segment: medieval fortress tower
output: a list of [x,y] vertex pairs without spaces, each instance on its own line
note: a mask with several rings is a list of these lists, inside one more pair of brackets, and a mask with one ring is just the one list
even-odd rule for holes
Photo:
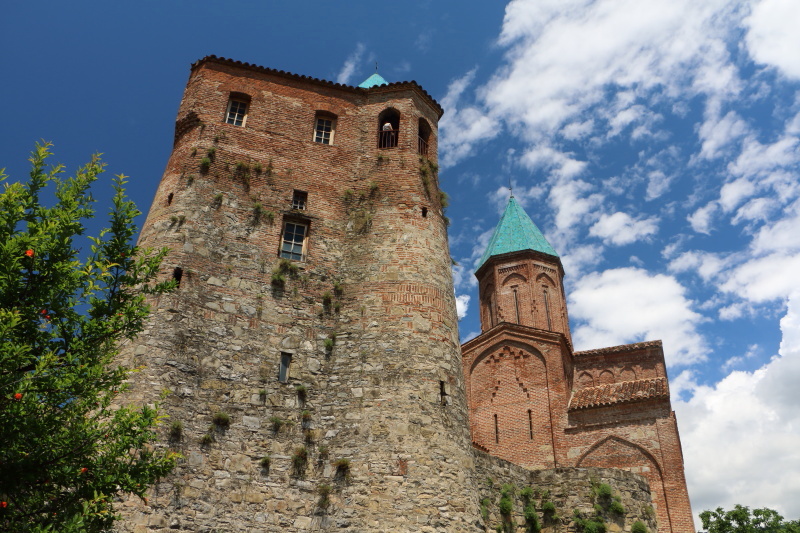
[[512,197],[478,269],[482,334],[460,347],[443,201],[437,173],[437,124],[443,108],[415,82],[388,83],[376,73],[357,88],[211,56],[194,63],[177,117],[173,150],[140,237],[140,246],[170,248],[163,272],[180,282],[176,292],[153,299],[149,325],[137,341],[122,346],[122,361],[141,370],[132,375],[129,398],[143,403],[159,401],[165,415],[162,444],[182,453],[178,468],[155,487],[148,503],[126,500],[120,529],[138,532],[221,532],[326,531],[385,532],[581,531],[581,520],[604,520],[609,531],[630,531],[636,521],[652,532],[694,532],[676,421],[672,409],[660,341],[573,353],[559,256]]

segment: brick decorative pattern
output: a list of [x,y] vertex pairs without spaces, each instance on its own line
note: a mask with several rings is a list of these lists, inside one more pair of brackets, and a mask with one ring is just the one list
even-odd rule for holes
[[569,406],[570,411],[594,407],[605,406],[623,403],[655,399],[669,399],[668,383],[665,377],[639,380],[629,380],[580,389],[574,393]]

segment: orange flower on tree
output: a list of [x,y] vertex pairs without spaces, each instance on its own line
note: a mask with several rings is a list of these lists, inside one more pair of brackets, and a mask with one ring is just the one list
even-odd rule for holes
[[29,257],[33,257],[34,255],[34,250],[32,249],[28,249],[25,253],[26,256]]
[[23,395],[19,392],[14,394],[14,399],[17,400],[21,400]]

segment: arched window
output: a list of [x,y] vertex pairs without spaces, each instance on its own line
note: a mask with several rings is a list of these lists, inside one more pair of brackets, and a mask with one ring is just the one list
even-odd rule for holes
[[380,113],[378,120],[378,148],[392,148],[397,147],[399,135],[400,113],[395,109],[389,108]]
[[419,118],[418,135],[418,154],[427,157],[429,152],[429,142],[432,130],[430,126],[424,118]]

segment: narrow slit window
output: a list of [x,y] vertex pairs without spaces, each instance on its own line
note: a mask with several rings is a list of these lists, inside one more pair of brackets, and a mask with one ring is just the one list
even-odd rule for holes
[[439,381],[440,389],[440,398],[442,406],[447,404],[447,395],[448,397],[445,381]]
[[169,193],[167,199],[167,205],[171,205],[172,202],[174,197],[174,193]]
[[515,308],[516,318],[516,323],[518,324],[520,323],[519,306],[518,300],[517,287],[513,288],[513,295]]
[[550,313],[549,298],[549,294],[547,288],[543,288],[543,296],[547,325],[547,330],[552,330],[551,317]]
[[421,211],[423,219],[424,218],[426,218],[428,213],[428,209],[427,207],[423,207]]
[[225,122],[237,126],[243,126],[246,120],[248,104],[246,101],[233,98],[229,100],[226,112]]
[[292,209],[305,210],[307,205],[307,200],[308,196],[307,192],[296,190],[294,190],[293,194],[292,205]]
[[294,222],[286,222],[284,226],[280,253],[280,257],[292,260],[303,261],[305,257],[307,236],[309,227],[305,224]]
[[529,409],[528,412],[529,430],[529,434],[530,440],[533,440],[533,427],[532,414],[532,410]]
[[183,272],[182,268],[178,267],[176,267],[173,271],[172,276],[173,278],[176,282],[176,288],[180,288],[181,279],[182,281]]
[[284,383],[288,382],[290,366],[292,358],[292,354],[281,351],[279,373],[278,378],[280,382]]
[[496,443],[499,443],[499,431],[498,418],[497,414],[494,414],[494,421],[495,439]]

